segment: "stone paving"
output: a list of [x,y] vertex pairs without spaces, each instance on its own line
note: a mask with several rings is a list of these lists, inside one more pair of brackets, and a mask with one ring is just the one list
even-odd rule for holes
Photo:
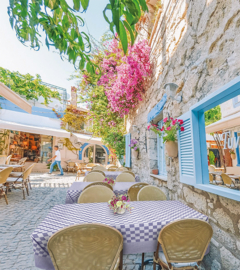
[[[75,180],[75,174],[66,174],[62,176],[35,173],[31,176],[32,190],[30,190],[30,196],[26,196],[26,201],[22,199],[22,190],[13,190],[8,195],[9,205],[6,205],[3,198],[0,199],[0,270],[35,270],[40,269],[35,267],[33,253],[31,238],[30,237],[32,232],[45,217],[52,207],[57,204],[64,204],[65,202],[66,192],[68,188]],[[124,270],[138,270],[141,259],[141,255],[129,255],[124,257]],[[152,269],[152,265],[148,265],[145,270],[149,270]],[[153,254],[147,254],[146,259]]]

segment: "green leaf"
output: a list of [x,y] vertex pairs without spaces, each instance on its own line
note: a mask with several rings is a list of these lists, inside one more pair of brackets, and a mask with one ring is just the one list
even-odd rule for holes
[[127,35],[125,28],[122,22],[123,21],[119,21],[119,35],[120,39],[123,49],[124,53],[126,54],[128,46],[128,42]]
[[149,10],[148,9],[148,8],[145,0],[138,0],[140,4],[142,9],[144,12]]
[[80,0],[73,0],[74,5],[74,9],[78,11],[80,10]]
[[82,70],[83,70],[83,69],[85,65],[85,59],[82,55],[80,62],[79,63],[79,69]]
[[81,0],[81,3],[84,10],[88,10],[87,9],[89,5],[89,0]]
[[103,11],[103,15],[106,21],[110,24],[110,22],[106,14],[107,9],[108,10],[112,10],[112,8],[110,4],[107,4],[104,10]]
[[124,25],[127,29],[129,32],[131,40],[131,45],[133,45],[135,40],[135,37],[131,27],[128,23],[127,21],[123,21]]

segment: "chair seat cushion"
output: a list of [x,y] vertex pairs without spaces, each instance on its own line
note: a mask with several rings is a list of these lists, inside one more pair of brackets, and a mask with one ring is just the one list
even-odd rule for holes
[[[174,268],[179,268],[191,266],[194,267],[194,266],[198,266],[196,262],[191,262],[189,263],[171,263]],[[166,258],[163,252],[161,250],[159,253],[159,257],[161,261],[165,263],[167,266],[168,264]]]

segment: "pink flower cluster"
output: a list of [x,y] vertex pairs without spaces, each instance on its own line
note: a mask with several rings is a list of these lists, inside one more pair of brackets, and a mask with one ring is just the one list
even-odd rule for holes
[[106,178],[102,181],[112,186],[115,184],[115,180],[110,178]]
[[149,60],[150,52],[150,48],[145,40],[138,42],[131,47],[129,47],[128,56],[123,55],[122,51],[123,50],[119,48],[119,44],[115,38],[109,45],[109,51],[106,53],[105,51],[106,56],[103,60],[101,66],[102,71],[102,75],[98,83],[99,85],[103,85],[107,91],[105,93],[108,99],[110,107],[113,112],[117,112],[122,117],[127,114],[128,114],[130,109],[134,108],[142,99],[142,95],[145,91],[144,87],[147,79],[151,74],[150,59]]

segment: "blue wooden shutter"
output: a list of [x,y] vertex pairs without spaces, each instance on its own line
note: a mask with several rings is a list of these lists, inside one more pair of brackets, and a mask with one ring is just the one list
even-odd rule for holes
[[[157,136],[157,148],[158,166],[159,174],[162,175],[167,175],[165,160],[165,144],[163,142],[163,138],[158,135]],[[160,120],[158,124],[159,128],[162,128],[163,124],[163,120]]]
[[131,149],[129,145],[130,145],[131,135],[130,133],[129,133],[125,135],[125,167],[131,167]]
[[183,115],[178,118],[178,119],[182,119],[184,122],[183,126],[185,130],[181,132],[178,133],[178,146],[179,162],[180,182],[191,185],[193,185],[196,183],[195,170],[194,154],[193,135],[192,115],[192,111],[189,111]]

